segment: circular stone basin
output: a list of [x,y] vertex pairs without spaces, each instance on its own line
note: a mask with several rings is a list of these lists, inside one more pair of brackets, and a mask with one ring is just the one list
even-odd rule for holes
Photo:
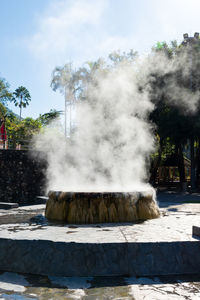
[[123,222],[131,222],[139,220],[144,220],[158,218],[160,215],[159,209],[155,200],[154,199],[154,192],[150,190],[143,192],[130,192],[126,193],[118,192],[72,192],[50,191],[46,206],[45,215],[48,219],[52,220],[63,221],[69,224],[85,224]]

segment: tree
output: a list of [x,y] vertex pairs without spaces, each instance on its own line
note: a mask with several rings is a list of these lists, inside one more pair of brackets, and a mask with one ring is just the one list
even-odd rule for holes
[[10,87],[8,83],[4,78],[0,78],[0,103],[4,104],[2,105],[7,105],[8,100],[9,101],[12,101],[12,94],[9,90],[9,86]]
[[50,124],[49,123],[59,117],[62,113],[62,111],[58,111],[54,109],[51,109],[50,112],[44,114],[40,114],[39,118],[37,120],[41,122],[42,126],[46,126]]
[[21,117],[22,107],[25,108],[26,108],[27,105],[28,107],[30,100],[31,102],[31,97],[28,90],[25,87],[21,86],[17,88],[13,94],[14,95],[13,99],[15,106],[19,106],[20,110],[20,120],[21,122]]
[[10,113],[6,119],[6,126],[9,144],[9,148],[10,147],[15,149],[17,145],[19,145],[20,144],[23,149],[27,149],[29,144],[30,143],[33,136],[39,132],[42,126],[41,122],[37,119],[35,120],[32,118],[25,118],[25,119],[21,121],[11,112]]
[[[160,52],[168,58],[170,65],[170,59],[177,66],[169,72],[167,72],[151,74],[152,100],[155,104],[155,109],[151,115],[152,121],[156,123],[157,127],[157,133],[159,136],[162,143],[160,146],[161,151],[163,154],[163,144],[164,146],[169,139],[172,146],[171,153],[176,155],[179,169],[180,181],[182,184],[186,179],[184,165],[184,150],[190,140],[191,175],[193,172],[193,177],[197,165],[197,169],[196,176],[200,177],[200,162],[199,155],[194,155],[200,153],[200,136],[199,117],[200,109],[199,105],[200,101],[199,97],[200,87],[200,40],[197,38],[190,38],[191,43],[187,43],[185,42],[180,45],[173,41],[170,46],[165,42],[157,44],[152,50],[157,53]],[[173,83],[174,88],[172,90],[170,84]],[[184,97],[185,102],[181,101],[181,97]],[[192,181],[191,181],[191,185],[193,188]]]
[[118,49],[118,51],[114,51],[108,55],[109,60],[115,65],[119,64],[120,63],[129,61],[130,62],[134,61],[135,59],[138,55],[138,53],[133,51],[133,49],[131,49],[130,52],[126,53],[126,52],[121,53]]
[[100,58],[95,61],[87,61],[77,70],[73,69],[71,62],[66,64],[62,67],[57,67],[53,70],[51,84],[51,88],[55,91],[59,90],[64,95],[65,99],[65,133],[67,132],[66,128],[67,120],[66,122],[67,114],[67,105],[71,106],[70,107],[69,117],[70,119],[70,133],[71,131],[71,107],[74,102],[80,101],[84,101],[87,97],[87,88],[89,84],[92,80],[95,86],[95,74],[100,74],[97,72],[101,72],[101,75],[107,73],[108,69],[116,67],[119,64],[125,62],[133,62],[137,55],[138,54],[131,49],[129,53],[117,51],[113,52],[109,55],[107,60]]
[[72,69],[72,65],[71,63],[67,63],[62,67],[57,67],[53,70],[51,83],[50,85],[54,91],[59,90],[63,95],[64,93],[65,103],[65,135],[67,135],[67,107],[68,103],[70,107],[70,121],[69,119],[70,125],[70,133],[71,131],[71,107],[74,100],[75,91],[76,91],[77,76],[76,72]]

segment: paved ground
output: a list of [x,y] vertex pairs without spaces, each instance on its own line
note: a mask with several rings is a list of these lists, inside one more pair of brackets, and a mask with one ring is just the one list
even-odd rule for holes
[[117,300],[169,300],[173,299],[184,300],[195,300],[200,299],[200,294],[199,290],[200,286],[200,276],[183,277],[138,278],[133,277],[125,278],[120,277],[102,278],[80,278],[58,277],[51,277],[26,275],[5,272],[0,275],[0,299],[21,300],[62,300],[72,300],[76,299],[89,300],[106,300],[110,299]]
[[167,193],[158,193],[158,201],[162,216],[158,219],[150,220],[141,223],[129,224],[108,224],[86,225],[74,225],[70,226],[59,223],[48,222],[44,217],[44,213],[45,205],[25,206],[10,210],[0,210],[0,238],[23,239],[39,239],[66,242],[80,242],[97,243],[101,243],[142,242],[197,241],[196,237],[192,237],[192,225],[200,226],[200,194],[179,194],[171,192]]
[[[192,237],[192,225],[200,225],[200,194],[179,194],[171,192],[158,194],[159,207],[161,207],[162,215],[161,219],[151,220],[141,224],[134,224],[134,228],[131,224],[112,226],[113,225],[79,226],[64,226],[61,224],[53,224],[50,229],[48,223],[43,217],[44,205],[28,207],[22,207],[8,211],[0,210],[0,237],[11,237],[20,238],[25,237],[30,239],[39,237],[50,239],[53,235],[55,240],[80,241],[84,240],[84,231],[90,232],[90,239],[99,243],[106,240],[111,241],[114,239],[120,241],[127,240],[140,242],[153,240],[162,241],[188,241],[199,240],[195,237]],[[124,300],[133,299],[137,300],[187,299],[193,300],[200,299],[200,276],[174,276],[151,278],[134,278],[136,277],[124,278],[120,277],[114,278],[77,278],[55,277],[23,275],[14,273],[2,272],[0,275],[0,299],[22,300],[37,299],[63,299],[70,300],[74,299],[101,300],[113,299]]]

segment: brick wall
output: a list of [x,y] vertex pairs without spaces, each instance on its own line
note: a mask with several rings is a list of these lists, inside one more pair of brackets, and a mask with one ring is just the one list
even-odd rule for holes
[[44,195],[45,187],[45,175],[44,177],[45,169],[45,163],[39,161],[35,158],[31,157],[29,152],[26,150],[0,150],[0,201],[5,202],[15,202],[23,204],[34,203],[36,200],[38,195]]

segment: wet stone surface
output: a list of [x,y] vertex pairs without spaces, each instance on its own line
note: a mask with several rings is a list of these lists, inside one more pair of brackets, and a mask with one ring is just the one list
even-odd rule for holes
[[35,205],[27,206],[23,206],[9,210],[0,209],[0,225],[7,224],[11,224],[30,223],[28,224],[35,223],[39,223],[39,216],[43,216],[42,217],[43,223],[44,221],[43,215],[44,213],[45,205],[43,204],[41,205]]
[[186,299],[191,300],[200,299],[200,276],[194,275],[187,276],[149,277],[142,278],[130,277],[79,277],[65,277],[41,276],[13,273],[5,272],[0,274],[0,299],[21,300],[50,300],[48,299],[57,300],[65,299],[64,300],[82,299],[89,300],[106,300],[110,299],[117,300],[147,300],[178,299],[182,300]]

